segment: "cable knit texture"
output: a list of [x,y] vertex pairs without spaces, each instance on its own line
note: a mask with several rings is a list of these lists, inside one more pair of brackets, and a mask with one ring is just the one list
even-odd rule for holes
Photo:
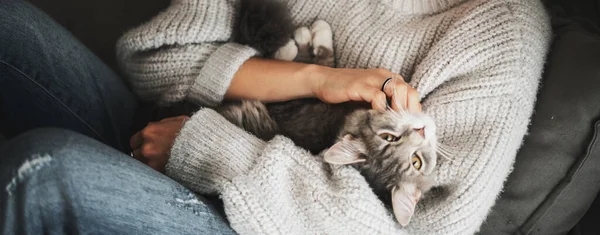
[[[167,168],[167,174],[198,193],[221,193],[232,228],[242,234],[474,234],[484,221],[510,171],[517,151],[527,130],[550,37],[548,17],[539,1],[508,0],[285,0],[297,25],[309,25],[317,19],[324,19],[332,25],[337,66],[356,68],[382,67],[402,75],[420,92],[424,111],[436,120],[440,142],[454,148],[454,161],[440,159],[435,177],[446,190],[444,196],[427,197],[421,201],[409,226],[402,228],[369,188],[359,173],[350,167],[333,167],[293,145],[287,138],[280,137],[264,142],[229,123],[211,109],[204,109],[196,113],[185,125],[175,142]],[[237,0],[173,0],[170,7],[150,21],[124,35],[118,43],[118,56],[134,90],[142,98],[164,104],[186,99],[204,106],[214,106],[220,103],[235,72],[245,60],[258,54],[254,49],[229,42]]]

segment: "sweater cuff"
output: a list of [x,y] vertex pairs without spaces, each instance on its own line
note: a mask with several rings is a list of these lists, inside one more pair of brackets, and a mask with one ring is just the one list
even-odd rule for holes
[[218,193],[224,182],[228,182],[236,176],[248,173],[254,164],[256,159],[266,146],[265,142],[239,128],[228,121],[212,109],[204,108],[193,115],[186,123],[177,137],[171,150],[171,155],[166,167],[166,174],[180,183],[196,192],[211,194]]
[[258,55],[258,51],[250,47],[235,43],[227,43],[218,48],[206,61],[190,90],[189,97],[193,102],[212,107],[216,106],[222,101],[231,81],[241,65],[247,60],[252,57]]

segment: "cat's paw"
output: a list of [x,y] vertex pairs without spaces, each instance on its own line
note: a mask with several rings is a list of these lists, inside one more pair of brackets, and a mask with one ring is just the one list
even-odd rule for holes
[[321,47],[321,46],[331,50],[333,50],[332,42],[333,36],[332,30],[331,27],[326,21],[322,20],[317,20],[312,24],[311,29],[312,40],[313,44],[314,52],[315,56],[317,53],[316,48]]
[[299,47],[310,47],[312,43],[312,38],[311,31],[307,28],[309,27],[303,27],[296,29],[294,33],[294,40],[295,40]]
[[286,45],[278,49],[276,53],[275,53],[273,57],[280,60],[291,61],[295,59],[298,54],[298,48],[295,43],[293,39],[290,39]]
[[333,35],[331,27],[328,23],[323,20],[316,20],[311,27],[311,31],[313,47],[313,53],[315,57],[315,63],[326,66],[333,67],[334,63],[333,39]]
[[333,50],[330,49],[323,46],[318,46],[320,47],[314,48],[315,57],[314,62],[314,63],[320,65],[330,67],[334,67],[335,63],[334,61]]
[[297,62],[308,63],[312,63],[311,47],[312,43],[312,36],[311,31],[307,28],[309,27],[303,27],[296,29],[294,33],[294,41],[295,39],[297,46],[298,44],[298,55],[296,59]]

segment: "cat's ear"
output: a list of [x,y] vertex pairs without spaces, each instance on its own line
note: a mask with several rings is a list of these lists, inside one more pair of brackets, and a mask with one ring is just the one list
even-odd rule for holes
[[327,150],[324,154],[324,160],[328,163],[332,164],[343,165],[367,161],[363,157],[365,150],[364,144],[350,135],[350,134],[346,135],[339,141]]
[[413,184],[407,184],[399,187],[395,186],[392,191],[392,204],[394,215],[396,219],[401,225],[405,227],[409,224],[410,220],[414,213],[415,207],[421,196],[421,191]]

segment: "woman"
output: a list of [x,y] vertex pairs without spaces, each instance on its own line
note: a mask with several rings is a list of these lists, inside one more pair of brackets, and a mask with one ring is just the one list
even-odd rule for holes
[[[229,42],[236,1],[178,0],[149,22],[125,34],[118,43],[118,55],[133,90],[141,99],[165,105],[184,100],[206,107],[216,106],[225,99],[257,99],[265,101],[279,101],[305,97],[316,97],[326,102],[364,101],[379,109],[390,94],[380,90],[387,77],[402,74],[410,84],[399,82],[392,106],[419,112],[422,100],[423,111],[436,119],[440,141],[455,148],[454,161],[440,161],[436,178],[448,195],[424,199],[407,229],[398,225],[357,173],[345,168],[334,170],[345,182],[328,175],[312,157],[282,137],[264,142],[232,125],[209,108],[203,108],[190,117],[175,117],[150,124],[131,138],[129,143],[135,158],[174,179],[177,183],[148,169],[99,143],[70,132],[46,130],[24,134],[1,147],[6,156],[1,160],[8,193],[1,198],[6,212],[5,231],[32,231],[36,229],[72,229],[82,231],[130,232],[139,229],[161,233],[232,233],[223,219],[192,193],[221,194],[231,226],[237,233],[362,233],[469,234],[476,232],[500,191],[528,125],[549,39],[547,17],[540,2],[501,0],[460,0],[286,1],[297,25],[308,25],[317,19],[324,19],[332,25],[337,63],[336,69],[256,58],[257,53],[252,48]],[[9,51],[3,68],[12,72],[2,88],[4,107],[14,118],[12,122],[27,123],[20,131],[35,126],[60,126],[70,128],[123,150],[135,102],[113,74],[67,36],[38,17],[28,17],[26,25],[51,35],[54,49],[37,41],[19,51]],[[58,88],[42,78],[28,77],[55,102],[23,101],[32,84],[19,84],[16,78],[25,76],[35,55],[41,52],[50,69],[33,66],[33,74],[47,72],[60,81]],[[14,26],[17,11],[39,16],[21,1],[8,1],[0,8]],[[39,218],[23,217],[37,211],[59,213],[60,219],[40,225],[34,221],[49,221],[42,212]],[[21,46],[18,30],[12,29],[18,36],[2,34],[2,40]],[[33,205],[23,202],[42,198],[36,189],[45,194],[43,200]],[[49,201],[67,205],[60,208],[47,207]],[[65,59],[76,57],[79,63],[72,69],[74,63]],[[72,224],[65,222],[72,218],[78,219]],[[16,60],[9,58],[14,54],[21,56]],[[57,112],[58,118],[46,117]],[[15,107],[31,108],[24,111]]]

